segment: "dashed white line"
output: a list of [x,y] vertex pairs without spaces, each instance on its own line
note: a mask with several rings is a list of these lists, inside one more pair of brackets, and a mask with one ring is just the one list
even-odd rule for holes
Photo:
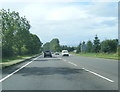
[[84,69],[86,71],[91,73],[97,76],[106,80],[110,82],[114,82],[114,81],[101,75],[92,71],[88,70],[89,69],[81,68]]
[[75,66],[77,66],[77,65],[71,62],[67,62]]
[[[24,65],[12,73],[1,79],[0,78],[0,82],[2,82],[13,75],[14,74],[16,73],[31,63],[35,60],[39,58],[40,56],[36,58]],[[114,81],[99,74],[84,68],[81,69],[85,69],[84,70],[91,73],[97,76],[106,80],[110,82],[114,82]],[[67,62],[75,66],[77,66],[75,63],[69,62]],[[66,62],[68,60],[63,60]],[[60,59],[61,59],[61,58],[60,57]]]
[[5,77],[1,79],[0,78],[0,82],[2,82],[13,75],[14,74],[16,73],[31,63],[35,60],[39,58],[40,56],[36,58],[24,65],[10,74]]
[[[114,81],[110,79],[99,74],[89,70],[85,68],[81,68],[88,72],[97,76],[108,81],[113,83]],[[76,64],[68,61],[68,64],[69,63],[75,66],[78,66]],[[67,60],[62,59],[64,60],[62,61],[67,61]]]
[[66,62],[67,62],[75,66],[78,66],[76,64],[68,61],[64,59],[62,60]]
[[58,60],[63,58],[46,58],[44,59],[51,60]]
[[66,62],[68,60],[62,60]]

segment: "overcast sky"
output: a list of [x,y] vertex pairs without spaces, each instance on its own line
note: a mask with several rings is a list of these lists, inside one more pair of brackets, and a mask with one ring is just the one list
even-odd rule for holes
[[27,20],[29,20],[31,25],[31,27],[30,32],[36,34],[40,39],[43,43],[47,42],[54,38],[58,38],[60,40],[60,44],[65,45],[73,46],[77,45],[82,41],[84,41],[93,40],[96,34],[97,34],[101,41],[107,39],[114,39],[118,38],[118,3],[116,2],[92,2],[88,1],[90,2],[2,2],[2,7],[0,8],[9,9],[12,11],[15,10],[15,11],[20,13],[20,16],[26,16]]

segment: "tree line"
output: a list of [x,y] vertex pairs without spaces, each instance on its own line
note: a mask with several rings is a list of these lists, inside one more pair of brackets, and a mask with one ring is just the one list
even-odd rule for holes
[[29,29],[30,29],[31,26],[29,22],[26,18],[24,15],[24,17],[20,17],[19,13],[17,12],[3,9],[1,9],[0,12],[1,19],[0,20],[2,24],[1,27],[2,25],[2,33],[1,31],[2,39],[2,56],[5,57],[9,57],[21,55],[27,55],[36,54],[40,52],[41,51],[41,47],[42,43],[38,37],[37,35],[30,33]]
[[49,50],[53,52],[59,52],[61,50],[60,47],[59,39],[55,38],[53,39],[49,42],[46,42],[43,46],[43,51]]
[[53,38],[50,42],[46,42],[43,46],[43,51],[49,50],[53,52],[61,52],[63,50],[68,50],[70,52],[76,49],[73,47],[72,47],[65,45],[60,45],[60,42],[58,38]]
[[[90,40],[86,42],[84,41],[78,44],[80,45],[76,46],[72,46],[72,47],[65,45],[60,45],[60,43],[59,39],[55,38],[51,40],[52,41],[45,43],[42,47],[42,42],[40,40],[37,35],[30,33],[29,28],[30,30],[31,26],[29,22],[24,15],[24,17],[21,17],[18,12],[2,9],[0,11],[0,24],[2,31],[0,35],[3,35],[0,38],[2,38],[0,45],[2,42],[2,56],[5,57],[9,57],[21,55],[28,55],[40,53],[43,50],[49,50],[53,52],[59,52],[65,49],[69,51],[69,52],[74,51],[76,51],[76,53],[102,53],[100,52],[107,53],[114,53],[118,51],[119,53],[120,49],[120,46],[118,46],[118,39],[116,39],[110,40],[112,39],[105,40],[101,42],[100,43],[100,39],[96,35],[93,41]],[[0,46],[1,48],[1,44]]]
[[78,46],[72,46],[72,47],[65,45],[60,45],[59,39],[56,38],[51,40],[51,41],[44,44],[43,46],[43,50],[49,50],[53,52],[57,51],[59,52],[63,50],[68,50],[70,52],[75,51],[77,53],[114,53],[118,52],[118,49],[120,52],[120,46],[118,44],[118,39],[114,39],[110,40],[112,39],[103,40],[101,43],[100,40],[97,35],[95,36],[93,41],[89,40],[86,42],[85,41],[81,42],[80,42]]
[[91,40],[87,41],[87,43],[84,42],[86,41],[84,41],[77,46],[77,53],[83,52],[84,53],[116,53],[118,50],[118,39],[114,39],[110,40],[112,39],[103,40],[101,43],[100,40],[97,36],[98,35],[96,35],[93,41],[93,43]]

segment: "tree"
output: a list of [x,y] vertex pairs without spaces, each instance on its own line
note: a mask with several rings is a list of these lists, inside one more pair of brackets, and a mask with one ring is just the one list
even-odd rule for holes
[[102,41],[101,46],[101,51],[105,53],[113,53],[117,51],[118,41],[119,40],[116,39],[112,40],[106,40]]
[[67,50],[68,49],[67,45],[62,45],[61,48],[61,50]]
[[80,42],[76,49],[77,50],[76,53],[82,52],[81,51],[81,46],[82,44]]
[[50,43],[50,50],[54,52],[59,51],[60,51],[60,48],[59,39],[55,38],[51,40]]
[[17,29],[17,30],[14,31],[14,44],[15,46],[18,50],[18,54],[21,55],[22,54],[21,49],[25,44],[26,46],[27,41],[28,42],[30,31],[29,33],[30,25],[29,23],[24,16],[24,18],[21,17],[20,21],[22,21],[17,24],[18,25],[19,25]]
[[50,42],[46,42],[43,46],[43,51],[50,50]]
[[75,49],[76,48],[72,46],[72,47],[69,46],[67,50],[70,52],[74,51]]
[[42,43],[38,37],[38,36],[34,34],[30,34],[30,37],[28,43],[24,46],[28,49],[28,53],[31,54],[37,54],[41,52],[41,49]]
[[22,53],[21,54],[21,49],[23,46],[25,42],[25,40],[26,42],[28,38],[27,37],[29,36],[27,36],[29,33],[30,25],[28,21],[27,21],[25,17],[24,18],[19,16],[19,13],[14,11],[12,12],[10,12],[9,8],[8,11],[7,11],[3,9],[1,10],[2,16],[2,40],[3,52],[3,56],[11,56],[15,53],[12,52],[14,52],[14,48],[16,49],[17,47],[18,52],[17,54],[21,55]]
[[84,40],[83,43],[81,45],[81,52],[85,53],[86,51],[86,45]]
[[91,41],[89,40],[86,45],[87,45],[87,52],[90,52],[88,53],[92,52],[93,45]]
[[13,20],[14,22],[13,15],[14,14],[10,13],[10,10],[7,11],[3,9],[1,10],[0,11],[1,16],[2,30],[2,34],[1,32],[2,36],[2,56],[4,57],[8,57],[13,56],[14,52],[13,54],[13,47],[12,49],[13,44],[13,40],[14,38],[13,34],[15,27],[14,28],[14,24]]
[[98,53],[100,50],[100,41],[97,36],[96,34],[93,46],[93,52]]
[[[41,43],[42,44],[40,40],[37,36],[32,34],[29,32],[30,26],[30,24],[28,20],[24,17],[20,17],[19,13],[14,11],[11,12],[9,9],[7,11],[3,9],[1,11],[0,9],[0,13],[1,17],[0,20],[2,24],[2,33],[1,31],[2,39],[2,53],[3,57],[9,57],[17,55],[21,55],[30,53],[35,54],[39,52],[41,47]],[[34,47],[34,51],[33,49]]]

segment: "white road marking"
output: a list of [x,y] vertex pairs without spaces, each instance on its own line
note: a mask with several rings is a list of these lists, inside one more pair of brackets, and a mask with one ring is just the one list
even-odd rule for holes
[[50,60],[54,60],[63,59],[61,58],[45,58],[44,59]]
[[[78,66],[76,64],[68,61],[68,63],[73,64],[71,65]],[[67,60],[63,59],[63,61],[67,62]]]
[[31,63],[35,60],[39,58],[40,56],[36,58],[24,65],[18,69],[16,70],[12,73],[1,79],[0,78],[0,82],[2,82],[13,75],[14,74],[16,73]]
[[62,60],[66,62],[68,60]]
[[[113,83],[114,81],[101,75],[99,74],[89,70],[85,68],[81,68],[88,72],[93,74],[101,78]],[[78,66],[76,64],[68,61],[68,64],[69,63],[75,66]],[[67,60],[62,59],[64,60],[62,61],[67,61]]]
[[75,66],[77,66],[77,65],[71,62],[67,62]]
[[114,81],[101,75],[97,73],[96,73],[84,68],[81,69],[85,69],[84,70],[91,73],[97,76],[106,80],[110,82],[114,82]]

